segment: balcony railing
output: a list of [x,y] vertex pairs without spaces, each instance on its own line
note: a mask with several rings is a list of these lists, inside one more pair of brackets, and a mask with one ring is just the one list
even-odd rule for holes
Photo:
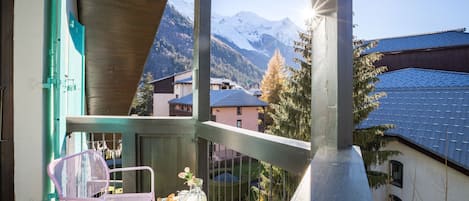
[[[66,148],[68,154],[78,151],[82,148],[97,148],[105,143],[110,153],[121,153],[121,158],[116,154],[111,154],[107,157],[110,168],[118,166],[126,167],[140,165],[149,165],[155,170],[155,193],[157,197],[164,197],[178,190],[188,189],[181,180],[177,178],[177,173],[187,166],[196,171],[197,176],[203,178],[205,191],[209,200],[260,200],[260,195],[266,200],[305,200],[304,192],[309,193],[311,186],[310,176],[305,176],[297,190],[296,182],[292,178],[299,178],[309,174],[310,158],[310,143],[266,134],[230,126],[210,121],[201,123],[187,117],[170,117],[162,118],[148,117],[83,116],[81,117],[67,117],[67,132],[69,136]],[[114,175],[116,189],[122,186],[124,192],[143,192],[149,181],[147,175],[139,175],[135,173],[125,173],[121,175]],[[365,178],[365,183],[353,184],[364,186],[360,189],[369,190]],[[335,192],[339,190],[331,187],[328,193]]]
[[[111,167],[116,166],[150,165],[156,170],[156,192],[158,196],[165,196],[170,193],[184,188],[183,181],[177,179],[177,172],[188,166],[198,170],[205,182],[205,190],[211,200],[248,200],[257,197],[251,187],[259,189],[265,193],[266,198],[281,197],[286,201],[294,195],[285,188],[288,184],[287,173],[300,177],[304,174],[309,161],[310,143],[265,134],[229,126],[213,122],[207,122],[200,124],[189,118],[151,118],[129,117],[70,117],[67,121],[67,131],[71,137],[68,147],[69,153],[79,149],[75,148],[78,141],[72,138],[84,132],[86,142],[77,144],[84,144],[86,148],[91,148],[103,151],[103,156],[108,160]],[[124,191],[130,192],[145,190],[138,188],[142,182],[147,182],[143,177],[134,179],[136,175],[123,175]],[[272,171],[262,171],[266,169],[281,169],[280,179],[274,183],[268,182],[268,186],[261,186],[261,174],[273,181]],[[272,189],[279,189],[280,195],[274,195]],[[122,159],[116,158],[117,154],[110,153],[122,153]],[[272,185],[280,185],[280,188]],[[262,189],[266,187],[270,189]]]

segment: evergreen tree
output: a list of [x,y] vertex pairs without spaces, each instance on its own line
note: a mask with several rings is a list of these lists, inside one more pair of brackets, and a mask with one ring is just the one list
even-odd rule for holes
[[[311,58],[312,42],[312,29],[308,28],[307,32],[299,33],[300,40],[294,42],[295,52],[299,54],[302,58],[295,58],[295,62],[299,64],[300,68],[296,69],[289,67],[290,77],[286,80],[285,87],[280,93],[278,104],[272,104],[273,113],[272,111],[273,124],[269,126],[267,132],[275,135],[307,141],[309,141],[311,133],[311,128],[310,124],[311,116],[311,70],[312,62]],[[273,200],[283,200],[284,196],[288,197],[292,195],[297,187],[301,178],[297,175],[290,173],[278,168],[271,168],[270,164],[263,163],[263,168],[261,178],[260,189],[253,188],[252,193],[262,200],[266,200],[271,194]],[[283,180],[287,180],[286,187],[286,196],[282,190]],[[272,192],[268,191],[270,186],[272,186]]]
[[363,52],[364,51],[375,46],[377,42],[373,42],[365,44],[361,41],[354,42],[353,79],[353,109],[354,107],[353,121],[355,128],[353,132],[353,142],[361,147],[362,154],[366,169],[369,183],[371,187],[377,188],[387,182],[388,177],[387,173],[370,170],[370,166],[375,165],[379,165],[386,161],[390,156],[398,154],[400,152],[387,150],[379,150],[388,142],[384,137],[384,132],[393,127],[393,125],[387,124],[371,126],[365,128],[360,126],[361,122],[365,120],[371,112],[379,107],[379,99],[387,95],[385,92],[375,92],[375,83],[380,80],[376,77],[387,70],[386,66],[376,67],[375,68],[374,63],[382,58],[382,53],[372,53],[364,55]]
[[[400,153],[396,151],[388,151],[380,150],[387,142],[383,135],[387,129],[392,128],[390,124],[372,126],[366,128],[360,127],[360,123],[368,117],[368,114],[379,107],[379,99],[386,94],[383,92],[375,93],[375,83],[380,80],[376,76],[386,71],[386,67],[375,67],[374,63],[383,57],[381,53],[362,54],[364,50],[374,47],[376,42],[364,44],[361,42],[355,42],[353,56],[353,98],[354,124],[356,129],[353,132],[353,143],[361,147],[364,162],[370,186],[376,188],[387,182],[387,173],[370,170],[372,165],[380,165],[391,156]],[[311,72],[312,62],[311,58],[312,40],[312,32],[310,28],[304,33],[300,33],[300,41],[295,42],[295,51],[301,55],[302,59],[296,59],[296,62],[300,64],[301,68],[297,70],[290,68],[291,74],[286,84],[286,88],[280,95],[280,100],[279,104],[273,106],[274,110],[272,115],[273,123],[269,128],[268,132],[273,134],[305,141],[310,141],[311,133]]]
[[280,99],[279,103],[273,105],[273,114],[272,112],[273,124],[268,129],[268,133],[281,136],[307,141],[310,139],[311,127],[310,123],[311,113],[311,70],[312,62],[311,58],[312,40],[312,29],[308,27],[308,30],[299,34],[300,40],[294,43],[295,52],[299,54],[302,58],[295,58],[295,62],[299,64],[300,68],[296,69],[289,67],[290,75],[284,90],[280,94]]
[[131,114],[136,114],[140,116],[152,116],[153,112],[153,85],[149,82],[153,81],[153,77],[151,73],[147,72],[144,76],[144,80],[139,84],[136,95],[133,100],[132,103],[131,110]]

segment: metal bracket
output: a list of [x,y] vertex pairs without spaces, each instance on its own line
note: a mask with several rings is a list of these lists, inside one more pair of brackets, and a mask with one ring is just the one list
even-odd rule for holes
[[65,85],[66,91],[73,91],[77,90],[77,85],[75,83],[75,79],[71,79],[67,78],[66,80],[65,78]]
[[45,83],[43,83],[43,88],[48,88],[46,89],[52,88],[53,85],[57,85],[60,84],[60,80],[56,78],[52,77],[48,77],[50,78],[47,78],[47,82]]

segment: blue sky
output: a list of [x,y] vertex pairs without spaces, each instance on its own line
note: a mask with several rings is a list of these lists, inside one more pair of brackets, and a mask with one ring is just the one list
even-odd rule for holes
[[[469,28],[469,0],[354,0],[353,11],[354,9],[354,24],[358,25],[354,30],[354,35],[361,39],[372,39],[432,32],[460,28]],[[307,12],[307,8],[311,8],[310,0],[239,0],[235,1],[229,0],[212,0],[212,5],[215,11],[220,14],[226,16],[233,15],[240,11],[251,11],[256,13],[263,17],[274,20],[278,20],[287,17],[293,20],[297,25],[302,25]]]
[[432,32],[458,28],[469,28],[469,0],[354,0],[354,24],[358,25],[354,31],[355,35],[362,39],[373,39],[387,37],[407,35]]

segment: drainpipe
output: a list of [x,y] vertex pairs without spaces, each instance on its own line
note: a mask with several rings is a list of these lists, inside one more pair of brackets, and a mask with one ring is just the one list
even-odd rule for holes
[[60,81],[59,77],[60,73],[58,64],[60,60],[58,56],[59,52],[59,47],[60,41],[59,37],[60,29],[59,31],[60,19],[60,3],[56,0],[46,0],[45,3],[46,14],[45,33],[45,48],[44,55],[46,59],[43,71],[43,110],[44,120],[43,118],[44,126],[44,161],[43,168],[44,166],[43,187],[43,200],[50,200],[56,197],[54,187],[47,174],[47,165],[55,158],[59,156],[59,152],[58,119],[58,108],[53,107],[59,105]]

